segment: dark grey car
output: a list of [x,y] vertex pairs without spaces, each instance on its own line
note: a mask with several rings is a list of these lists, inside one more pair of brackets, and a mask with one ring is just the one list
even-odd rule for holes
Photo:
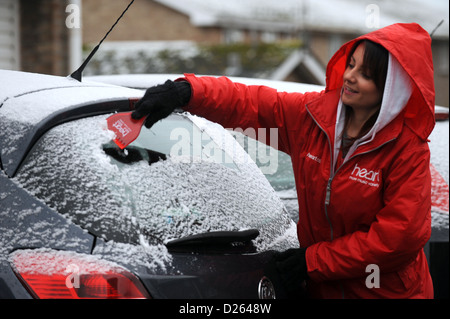
[[[143,128],[138,139],[123,151],[115,146],[112,133],[106,129],[106,119],[111,113],[129,111],[133,104],[131,99],[141,97],[142,91],[95,83],[79,83],[71,79],[8,71],[0,71],[0,81],[4,89],[0,97],[0,234],[0,298],[258,298],[275,297],[269,279],[264,277],[264,266],[275,251],[298,246],[295,225],[273,188],[255,164],[229,133],[219,126],[187,114],[174,114],[149,129]],[[283,291],[277,291],[277,296],[283,296]]]

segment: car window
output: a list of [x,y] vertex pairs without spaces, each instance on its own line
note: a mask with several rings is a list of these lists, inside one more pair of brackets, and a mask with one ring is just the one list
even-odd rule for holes
[[[174,115],[160,122],[150,130],[143,128],[138,139],[122,152],[111,141],[114,134],[106,129],[107,114],[69,122],[55,127],[46,133],[34,146],[16,175],[17,182],[47,204],[90,232],[108,240],[136,243],[145,240],[154,244],[162,244],[169,240],[200,233],[225,230],[259,229],[261,234],[257,240],[259,249],[270,247],[282,236],[286,236],[286,232],[292,232],[292,222],[275,192],[256,165],[252,162],[236,160],[244,157],[235,146],[227,147],[233,139],[230,134],[226,142],[218,140],[217,136],[226,138],[227,134],[219,133],[216,127],[208,125],[201,126],[193,125],[193,120],[186,115]],[[232,154],[226,149],[232,149],[238,153]]]
[[276,191],[295,190],[295,182],[291,158],[289,155],[270,146],[258,141],[254,137],[247,136],[237,130],[231,132],[237,141],[249,155],[256,164],[262,171],[272,186]]
[[211,161],[228,167],[237,169],[232,158],[215,143],[208,134],[204,132],[192,122],[180,115],[173,115],[163,121],[156,122],[150,129],[143,127],[139,136],[130,146],[154,151],[175,157],[180,161],[184,161],[189,162],[199,160]]

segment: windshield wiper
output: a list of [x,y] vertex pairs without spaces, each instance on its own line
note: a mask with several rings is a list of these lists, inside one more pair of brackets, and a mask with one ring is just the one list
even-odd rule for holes
[[255,251],[255,247],[253,245],[252,240],[257,238],[260,235],[259,230],[255,229],[248,229],[250,230],[238,231],[223,231],[209,232],[187,236],[179,239],[171,240],[165,244],[169,251],[196,251],[219,252],[251,252]]

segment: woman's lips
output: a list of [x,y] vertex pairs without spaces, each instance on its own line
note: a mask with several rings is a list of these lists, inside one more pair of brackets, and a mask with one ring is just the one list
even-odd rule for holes
[[344,93],[348,95],[354,95],[358,93],[358,92],[346,86],[344,86]]

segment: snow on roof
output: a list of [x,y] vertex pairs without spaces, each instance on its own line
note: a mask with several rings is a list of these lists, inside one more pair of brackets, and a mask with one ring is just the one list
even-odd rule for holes
[[[444,24],[435,32],[435,37],[443,37],[448,39],[449,33],[449,5],[447,1],[437,0],[424,1],[420,0],[402,0],[398,1],[376,0],[322,0],[318,1],[302,0],[285,0],[281,1],[275,0],[229,0],[225,1],[219,0],[154,0],[160,3],[189,16],[193,24],[199,26],[237,26],[267,30],[288,30],[293,31],[305,28],[321,31],[364,34],[371,31],[375,28],[382,27],[395,23],[417,22],[430,33],[442,19]],[[376,20],[371,20],[376,14],[379,19],[379,27],[370,25]]]

